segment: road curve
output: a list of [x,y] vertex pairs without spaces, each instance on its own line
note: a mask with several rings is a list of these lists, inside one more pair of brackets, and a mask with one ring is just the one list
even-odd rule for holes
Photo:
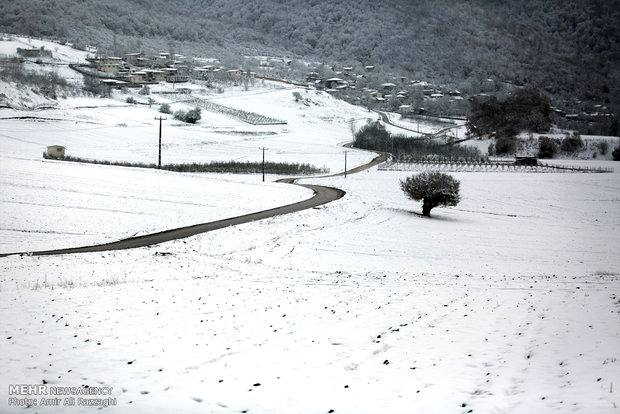
[[[345,172],[318,177],[306,177],[288,178],[277,180],[277,182],[301,186],[311,190],[315,193],[311,198],[295,203],[230,218],[204,223],[171,229],[155,233],[138,236],[107,243],[69,248],[27,252],[1,253],[0,257],[19,254],[24,255],[41,256],[110,251],[130,249],[154,245],[169,241],[190,237],[195,235],[276,216],[292,213],[319,206],[342,198],[346,193],[338,188],[307,184],[297,184],[296,180],[302,178],[323,178],[343,175]],[[378,156],[368,163],[346,171],[348,175],[365,170],[386,160],[387,154],[378,152]]]
[[460,125],[456,125],[443,128],[431,133],[420,132],[394,123],[390,120],[389,116],[386,112],[380,111],[376,111],[380,117],[381,121],[391,126],[422,135],[424,139],[437,137],[449,130],[459,128],[462,126]]

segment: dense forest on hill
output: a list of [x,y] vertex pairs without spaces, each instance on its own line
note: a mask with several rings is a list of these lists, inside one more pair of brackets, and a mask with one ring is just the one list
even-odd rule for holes
[[388,0],[379,2],[372,0],[109,0],[14,0],[0,3],[0,31],[50,37],[111,47],[119,42],[128,48],[146,48],[157,43],[167,45],[173,42],[179,50],[197,53],[262,53],[303,57],[343,65],[375,65],[380,73],[399,75],[462,87],[473,90],[487,78],[517,84],[528,84],[542,89],[563,107],[579,109],[580,102],[608,105],[618,116],[620,105],[620,32],[617,27],[620,16],[620,0]]

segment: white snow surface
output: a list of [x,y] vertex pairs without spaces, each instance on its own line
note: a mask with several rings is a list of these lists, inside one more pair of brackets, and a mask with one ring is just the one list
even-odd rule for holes
[[[15,108],[19,110],[34,110],[44,108],[55,107],[57,106],[57,102],[42,95],[35,90],[26,86],[0,80],[0,108]],[[6,110],[2,110],[0,113],[1,117]]]
[[[68,155],[101,160],[154,163],[158,156],[158,106],[130,105],[120,100],[73,97],[59,100],[59,108],[39,111],[0,110],[0,171],[4,189],[0,205],[3,213],[0,219],[0,251],[8,252],[65,247],[77,244],[101,242],[238,215],[295,202],[311,196],[311,192],[302,188],[271,183],[261,184],[259,176],[225,176],[214,174],[187,174],[42,160],[42,154],[47,145],[64,145]],[[208,162],[214,160],[261,161],[261,147],[265,145],[267,161],[307,163],[336,172],[344,167],[343,143],[350,140],[348,120],[361,112],[357,107],[343,106],[329,95],[312,93],[311,107],[295,103],[290,89],[263,89],[259,93],[241,93],[237,100],[225,97],[227,105],[241,109],[258,107],[266,115],[276,114],[288,121],[286,125],[257,126],[203,110],[200,124],[189,126],[168,116],[163,126],[162,163]],[[373,154],[352,149],[348,154],[349,165],[363,163],[373,158]],[[183,103],[171,105],[176,111]],[[233,196],[236,202],[228,205]],[[24,116],[34,119],[19,119]]]
[[[86,58],[89,54],[88,52],[75,49],[69,46],[48,40],[32,38],[24,36],[14,35],[5,35],[0,40],[0,55],[13,56],[17,56],[17,49],[41,48],[42,47],[52,52],[52,61],[65,64],[74,63],[86,63]],[[48,61],[50,58],[43,58],[44,61]]]
[[312,192],[301,187],[287,186],[286,191],[274,182],[261,183],[258,176],[241,183],[235,177],[171,172],[148,169],[73,163],[49,160],[31,160],[4,158],[2,162],[2,194],[0,198],[1,227],[0,252],[41,250],[99,243],[201,223],[275,207],[309,198]]
[[[620,262],[616,251],[620,243],[620,174],[577,174],[459,173],[462,201],[457,207],[433,209],[431,218],[420,217],[420,204],[406,199],[397,184],[407,173],[372,170],[346,177],[301,180],[345,189],[345,198],[320,207],[145,248],[124,251],[45,257],[19,256],[0,257],[0,404],[8,400],[8,384],[28,384],[110,386],[116,403],[105,412],[326,413],[428,412],[439,413],[573,412],[608,413],[618,411],[620,328]],[[40,161],[45,144],[65,144],[69,154],[85,157],[152,162],[156,156],[156,110],[122,104],[118,99],[93,103],[86,98],[63,100],[58,110],[38,111],[36,115],[63,121],[0,120],[0,176],[3,182],[3,229],[16,223],[19,230],[50,228],[54,217],[76,218],[76,229],[87,232],[122,231],[130,224],[138,231],[157,221],[191,218],[199,214],[233,216],[237,208],[254,209],[254,203],[275,203],[308,195],[287,184],[259,184],[255,176],[182,175],[157,171]],[[309,106],[294,102],[291,89],[242,92],[212,99],[221,104],[287,120],[287,125],[256,127],[204,110],[201,124],[189,127],[168,120],[164,127],[164,162],[260,157],[259,147],[267,145],[269,158],[326,165],[335,172],[341,169],[342,148],[338,144],[350,141],[349,119],[362,121],[367,113],[320,93],[308,92]],[[1,412],[58,412],[56,407],[22,408],[1,404]],[[349,160],[353,166],[371,159],[373,154],[352,150]],[[153,220],[126,213],[113,215],[104,208],[154,214]],[[92,407],[72,407],[66,412],[92,412]],[[74,235],[56,234],[54,238],[68,242]],[[23,113],[4,109],[0,117]],[[70,206],[98,208],[88,213]],[[71,229],[71,224],[62,224],[60,233]],[[198,198],[200,206],[184,205]],[[616,166],[602,160],[597,165]]]

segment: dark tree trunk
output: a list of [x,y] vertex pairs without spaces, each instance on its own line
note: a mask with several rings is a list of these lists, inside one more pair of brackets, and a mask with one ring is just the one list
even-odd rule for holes
[[423,202],[423,204],[422,215],[425,216],[430,217],[430,212],[432,208],[436,207],[436,203],[434,203],[431,201],[425,199]]

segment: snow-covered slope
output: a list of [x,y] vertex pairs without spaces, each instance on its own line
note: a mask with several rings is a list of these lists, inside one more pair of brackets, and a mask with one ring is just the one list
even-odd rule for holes
[[[113,387],[116,404],[107,410],[120,413],[130,408],[146,412],[166,407],[183,412],[342,412],[346,413],[407,412],[613,412],[618,403],[615,385],[620,380],[617,313],[620,268],[615,251],[619,243],[618,174],[592,175],[457,174],[462,183],[463,203],[455,208],[434,210],[431,220],[415,215],[420,206],[405,199],[397,188],[401,174],[372,171],[346,177],[310,181],[346,188],[346,198],[320,208],[226,229],[184,240],[132,251],[50,257],[9,257],[0,262],[0,318],[6,322],[0,329],[5,345],[0,361],[6,372],[0,380],[0,394],[13,382],[104,385]],[[25,352],[30,370],[22,369]]]
[[17,48],[26,49],[39,48],[43,47],[52,53],[52,59],[47,58],[41,59],[47,62],[62,63],[66,64],[73,63],[85,63],[89,52],[74,49],[73,47],[48,40],[31,38],[17,35],[2,35],[0,39],[0,55],[13,56],[17,56]]
[[[612,412],[618,408],[620,263],[616,251],[620,241],[620,174],[508,174],[460,173],[462,202],[455,208],[433,210],[431,220],[418,216],[419,205],[405,198],[397,183],[407,174],[373,170],[346,177],[303,180],[343,188],[348,194],[336,202],[298,213],[232,227],[178,241],[133,250],[52,257],[11,256],[0,259],[0,404],[8,402],[9,383],[112,387],[113,404],[106,412],[193,412],[323,413]],[[0,110],[0,118],[34,116],[39,119],[0,119],[1,238],[6,252],[29,243],[34,247],[113,238],[195,220],[225,217],[309,196],[289,185],[260,183],[257,176],[183,175],[158,171],[41,161],[41,153],[47,144],[65,144],[70,155],[100,159],[154,162],[157,156],[157,108],[123,103],[128,95],[114,94],[114,99],[62,98],[57,109],[37,111]],[[213,159],[259,160],[264,146],[269,160],[307,162],[341,171],[343,159],[341,143],[351,140],[350,126],[377,116],[335,100],[326,94],[266,85],[246,91],[237,89],[221,95],[196,87],[195,95],[224,105],[286,120],[286,125],[255,126],[206,110],[199,125],[188,126],[168,118],[163,128],[163,162],[207,161]],[[0,412],[59,412],[58,407],[23,408],[1,404]],[[190,108],[190,103],[153,93],[152,97],[177,109]],[[368,152],[350,151],[349,167],[373,158]],[[71,412],[92,412],[92,407],[72,407]],[[295,102],[293,92],[300,92],[305,102]]]
[[[57,106],[57,102],[54,100],[46,97],[34,89],[24,85],[19,85],[13,82],[9,83],[0,79],[0,108],[11,108],[21,110],[37,110],[47,108],[52,108]],[[0,116],[2,116],[3,112],[0,112]]]
[[[119,238],[222,218],[298,201],[311,195],[304,189],[276,184],[259,184],[260,176],[197,175],[190,177],[172,173],[112,167],[71,164],[40,159],[47,145],[64,145],[68,155],[94,159],[154,163],[158,156],[158,105],[130,105],[124,102],[127,96],[119,93],[112,99],[77,97],[59,100],[57,108],[35,112],[9,109],[0,110],[0,170],[5,190],[0,205],[3,211],[0,221],[1,251],[40,249],[114,240]],[[208,162],[212,160],[259,161],[262,156],[261,147],[267,147],[266,160],[307,163],[337,171],[343,168],[343,149],[339,145],[351,139],[349,120],[357,115],[358,122],[366,114],[358,108],[341,103],[325,93],[304,92],[310,106],[295,102],[291,88],[266,88],[240,92],[218,100],[233,108],[248,109],[287,120],[287,125],[253,126],[227,116],[203,110],[200,124],[191,126],[168,117],[163,126],[162,163]],[[351,151],[348,155],[349,166],[369,161],[374,155],[363,151]],[[153,94],[159,102],[171,102],[174,110],[188,108],[187,104]],[[234,194],[237,200],[231,207],[227,202]],[[133,93],[137,100],[145,100],[144,96]],[[113,216],[115,225],[108,225]]]

